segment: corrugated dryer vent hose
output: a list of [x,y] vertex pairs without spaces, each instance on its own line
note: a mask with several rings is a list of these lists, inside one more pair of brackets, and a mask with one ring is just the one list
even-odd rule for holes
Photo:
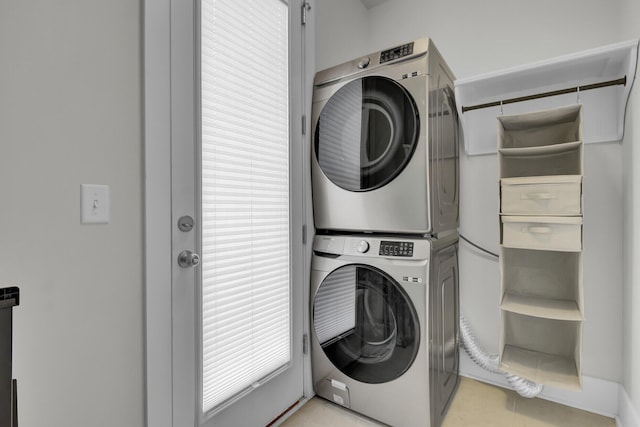
[[542,391],[544,386],[504,371],[499,368],[499,359],[497,355],[489,355],[480,348],[475,337],[472,332],[470,327],[464,316],[460,315],[459,321],[460,325],[460,329],[461,345],[470,358],[478,365],[484,369],[492,373],[504,375],[512,388],[520,395],[527,398],[532,398],[538,396]]

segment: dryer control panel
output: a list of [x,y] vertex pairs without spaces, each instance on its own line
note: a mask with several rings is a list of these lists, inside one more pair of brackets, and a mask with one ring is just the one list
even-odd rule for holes
[[380,64],[406,56],[412,55],[413,53],[414,43],[412,42],[397,47],[386,50],[381,52],[380,57]]
[[380,242],[379,255],[388,256],[409,257],[413,257],[414,244],[413,242],[387,241],[384,240]]

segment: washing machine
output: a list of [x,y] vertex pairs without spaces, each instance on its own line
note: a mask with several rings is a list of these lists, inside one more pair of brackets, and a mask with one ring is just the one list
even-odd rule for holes
[[389,49],[374,53],[317,73],[314,82],[312,113],[313,146],[311,163],[314,217],[316,229],[437,235],[441,231],[456,229],[459,223],[458,194],[459,167],[458,124],[453,88],[454,76],[431,40],[424,38]]
[[314,239],[311,278],[311,347],[313,382],[317,395],[386,424],[398,427],[406,426],[435,427],[439,426],[457,388],[459,356],[458,337],[458,284],[457,233],[436,239],[361,234],[357,235],[317,235]]

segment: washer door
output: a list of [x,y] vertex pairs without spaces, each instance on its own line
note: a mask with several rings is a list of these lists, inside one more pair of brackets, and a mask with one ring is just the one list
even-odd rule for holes
[[418,352],[420,331],[415,308],[398,283],[385,273],[371,266],[351,264],[336,269],[325,278],[319,287],[314,299],[313,310],[313,322],[317,338],[325,354],[335,367],[351,378],[366,383],[375,384],[387,382],[396,379],[410,368]]
[[378,188],[393,180],[403,169],[411,158],[418,140],[419,128],[419,119],[415,102],[403,87],[393,80],[382,77],[365,77],[353,81],[340,88],[326,103],[319,117],[315,135],[315,151],[318,163],[325,174],[333,183],[346,190],[353,191],[366,191]]

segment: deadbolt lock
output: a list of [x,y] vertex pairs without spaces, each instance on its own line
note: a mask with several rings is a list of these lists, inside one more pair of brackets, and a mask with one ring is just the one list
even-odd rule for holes
[[187,215],[183,216],[181,216],[178,221],[178,226],[179,230],[184,232],[188,232],[192,230],[194,226],[194,220],[191,216]]

